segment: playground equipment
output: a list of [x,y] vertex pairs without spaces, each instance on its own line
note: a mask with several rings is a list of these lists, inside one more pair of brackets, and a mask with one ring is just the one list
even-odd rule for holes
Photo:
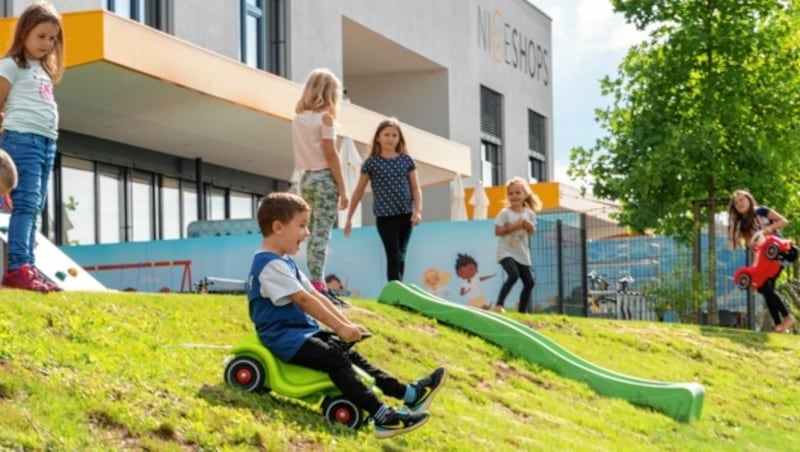
[[[225,381],[232,386],[251,392],[274,392],[282,396],[299,400],[313,406],[319,406],[329,425],[342,425],[351,429],[358,429],[369,416],[342,394],[325,373],[307,368],[286,363],[275,357],[268,349],[263,346],[255,333],[242,339],[232,350],[233,355],[228,357],[224,375]],[[377,394],[383,394],[375,384],[374,378],[358,367],[353,366],[361,380]],[[372,335],[362,333],[362,340]],[[354,343],[347,343],[346,347],[351,347]]]
[[637,405],[649,406],[679,421],[688,422],[700,419],[704,397],[704,388],[699,383],[668,383],[632,377],[605,369],[573,354],[538,332],[518,322],[498,314],[453,303],[435,296],[415,286],[407,286],[397,281],[392,281],[385,286],[378,299],[382,303],[402,306],[470,332],[510,351],[520,357],[566,377],[584,382],[600,394],[623,399]]

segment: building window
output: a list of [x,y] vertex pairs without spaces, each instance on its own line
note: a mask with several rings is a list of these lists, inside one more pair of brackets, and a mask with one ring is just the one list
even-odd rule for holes
[[155,239],[155,216],[156,212],[154,184],[154,176],[152,173],[134,172],[131,178],[130,190],[129,215],[128,227],[130,231],[128,241],[147,241]]
[[160,200],[161,210],[162,214],[160,220],[161,239],[177,239],[182,238],[182,211],[183,207],[181,201],[180,180],[173,178],[161,176]]
[[120,16],[125,17],[163,31],[167,31],[167,22],[166,18],[167,12],[167,0],[107,0],[107,9]]
[[98,189],[97,194],[98,216],[99,221],[98,228],[99,236],[98,243],[116,243],[124,241],[125,235],[124,224],[125,220],[122,208],[125,204],[125,188],[124,173],[121,168],[113,166],[98,165],[97,178]]
[[530,164],[530,177],[535,179],[538,183],[546,180],[546,145],[547,141],[546,130],[546,117],[528,109],[529,160]]
[[286,76],[286,7],[285,0],[241,0],[241,55],[242,61],[249,66],[267,71],[280,76]]
[[503,185],[503,151],[502,128],[502,95],[481,85],[480,94],[481,116],[481,131],[482,179],[485,185]]
[[63,244],[78,245],[88,245],[97,243],[96,224],[94,164],[88,161],[65,157],[62,160],[61,176],[61,192],[63,197],[62,202],[64,215],[63,222],[64,233],[62,238]]
[[198,196],[195,183],[181,183],[181,194],[183,210],[182,219],[183,220],[182,227],[183,238],[187,236],[187,228],[190,223],[199,219],[198,210]]
[[255,197],[250,194],[231,190],[229,194],[230,215],[229,219],[243,219],[254,218],[255,206]]
[[539,153],[533,152],[529,152],[529,180],[537,182],[541,182],[545,181],[545,157]]

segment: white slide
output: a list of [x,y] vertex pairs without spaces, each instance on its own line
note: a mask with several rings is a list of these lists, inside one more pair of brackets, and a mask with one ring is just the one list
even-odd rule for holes
[[[109,290],[40,233],[37,232],[36,241],[34,252],[36,268],[46,277],[65,291],[105,291]],[[8,229],[10,215],[6,213],[0,213],[0,239],[7,249]]]

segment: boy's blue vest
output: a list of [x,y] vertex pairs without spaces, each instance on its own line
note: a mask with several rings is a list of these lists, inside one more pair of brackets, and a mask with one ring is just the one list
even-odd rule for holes
[[277,306],[268,298],[261,297],[261,284],[259,280],[259,275],[267,264],[276,259],[281,261],[291,268],[300,282],[300,272],[295,262],[290,257],[282,257],[272,252],[261,251],[255,254],[247,285],[250,317],[254,324],[261,343],[280,359],[288,362],[296,353],[307,339],[320,331],[319,323],[309,315],[292,302],[282,306]]

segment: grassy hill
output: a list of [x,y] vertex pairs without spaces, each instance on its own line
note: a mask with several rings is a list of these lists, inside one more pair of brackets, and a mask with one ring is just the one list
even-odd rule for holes
[[418,431],[387,440],[376,439],[370,426],[356,432],[329,428],[319,413],[291,400],[239,391],[225,386],[222,376],[227,347],[251,330],[243,296],[155,294],[34,294],[4,289],[0,293],[0,449],[37,450],[393,450],[800,450],[800,337],[684,325],[596,320],[549,315],[511,316],[525,322],[582,356],[612,370],[661,381],[699,381],[707,391],[701,421],[685,425],[655,411],[597,395],[584,384],[568,380],[510,355],[483,340],[406,311],[360,299],[347,314],[377,334],[357,347],[367,358],[405,380],[417,378],[440,364],[448,367],[451,376],[431,408],[432,420]]

